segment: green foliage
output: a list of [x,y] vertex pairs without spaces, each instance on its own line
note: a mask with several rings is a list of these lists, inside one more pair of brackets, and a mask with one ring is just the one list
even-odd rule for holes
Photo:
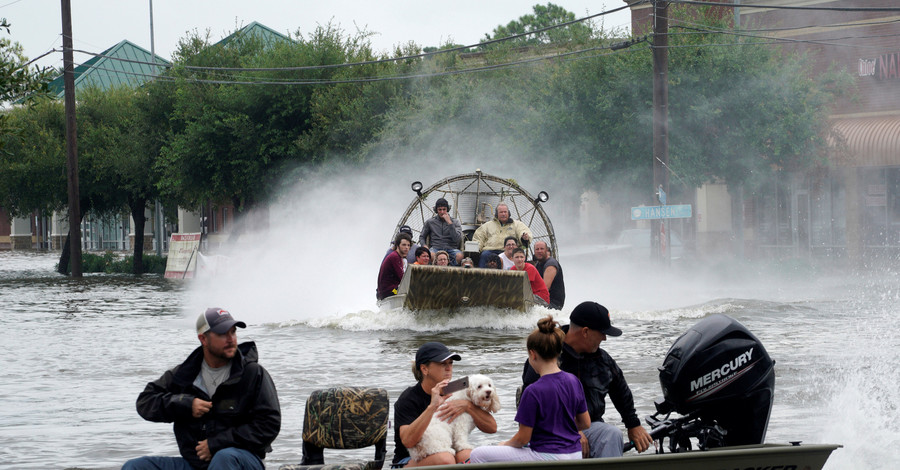
[[[568,22],[576,19],[575,14],[566,10],[562,7],[549,2],[545,5],[538,4],[533,6],[533,14],[526,14],[504,25],[498,26],[493,30],[493,34],[485,35],[483,42],[541,30],[557,24]],[[488,47],[510,47],[533,46],[551,44],[562,44],[572,41],[579,43],[584,43],[591,39],[593,32],[590,26],[583,23],[575,23],[566,27],[556,28],[524,36],[511,41],[495,44]]]
[[67,200],[65,162],[65,128],[62,103],[48,100],[39,100],[25,107],[14,108],[4,116],[10,132],[4,135],[5,149],[0,154],[0,205],[14,215],[22,216],[36,210],[47,212],[63,209]]
[[[498,162],[507,157],[546,179],[564,181],[568,191],[604,188],[613,202],[635,202],[624,187],[649,187],[652,149],[652,62],[649,48],[643,42],[613,53],[607,46],[622,39],[590,23],[577,23],[472,53],[455,52],[411,59],[384,60],[420,54],[422,48],[411,43],[397,47],[390,55],[373,52],[367,32],[349,35],[329,23],[306,35],[296,33],[291,40],[270,41],[242,34],[225,44],[211,45],[208,36],[193,33],[181,41],[165,78],[137,90],[88,91],[79,96],[79,137],[83,206],[96,211],[120,211],[126,203],[140,221],[146,202],[162,196],[165,206],[195,208],[205,202],[231,202],[239,214],[268,199],[284,181],[295,182],[327,161],[337,171],[347,165],[407,163],[410,156],[449,161],[474,154]],[[703,9],[671,8],[672,17],[686,17],[697,30],[672,30],[669,67],[670,167],[688,187],[715,180],[750,187],[780,171],[802,171],[824,163],[828,107],[849,81],[845,72],[810,77],[804,57],[787,56],[767,45],[751,44],[740,36],[717,33],[730,27]],[[7,114],[17,133],[2,136],[10,152],[0,156],[0,204],[14,212],[60,208],[65,202],[65,168],[62,109],[58,103],[35,102]],[[549,3],[493,31],[493,39],[573,20],[575,15]]]
[[[110,251],[107,251],[102,254],[88,253],[83,253],[83,273],[124,274],[133,273],[133,256],[120,256]],[[149,255],[143,255],[143,273],[164,275],[167,258],[163,256]]]

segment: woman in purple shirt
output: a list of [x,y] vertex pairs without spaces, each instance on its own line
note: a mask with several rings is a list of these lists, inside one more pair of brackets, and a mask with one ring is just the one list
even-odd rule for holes
[[559,369],[557,359],[561,352],[565,335],[550,315],[538,321],[538,328],[529,335],[527,342],[529,363],[541,377],[523,391],[515,419],[519,424],[519,429],[513,437],[497,446],[480,447],[473,450],[470,457],[472,463],[515,461],[560,460],[579,459],[583,456],[579,431],[590,427],[590,420],[582,386],[575,376]]

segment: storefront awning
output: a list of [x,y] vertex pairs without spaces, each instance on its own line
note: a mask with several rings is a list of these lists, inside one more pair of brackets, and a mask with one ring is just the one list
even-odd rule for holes
[[840,166],[900,166],[900,116],[882,116],[882,117],[837,119],[832,122],[833,128],[840,137],[838,141],[831,142],[836,148],[834,163]]

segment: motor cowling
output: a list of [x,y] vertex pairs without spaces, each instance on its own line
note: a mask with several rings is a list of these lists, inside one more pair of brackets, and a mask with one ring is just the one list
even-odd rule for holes
[[774,363],[760,341],[740,323],[728,316],[717,314],[703,319],[678,338],[669,350],[659,371],[664,401],[656,403],[659,413],[676,412],[724,429],[724,441],[717,445],[739,445],[760,444],[764,441],[774,397]]

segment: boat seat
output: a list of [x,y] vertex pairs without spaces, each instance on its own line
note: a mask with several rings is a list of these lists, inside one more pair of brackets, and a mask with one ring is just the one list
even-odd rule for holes
[[[303,456],[300,465],[282,465],[279,470],[321,470],[330,469],[358,470],[381,469],[385,460],[389,412],[389,400],[387,391],[382,388],[338,387],[313,391],[306,403],[302,435],[303,445]],[[325,465],[324,460],[324,449],[359,449],[375,445],[374,460],[370,461]]]

